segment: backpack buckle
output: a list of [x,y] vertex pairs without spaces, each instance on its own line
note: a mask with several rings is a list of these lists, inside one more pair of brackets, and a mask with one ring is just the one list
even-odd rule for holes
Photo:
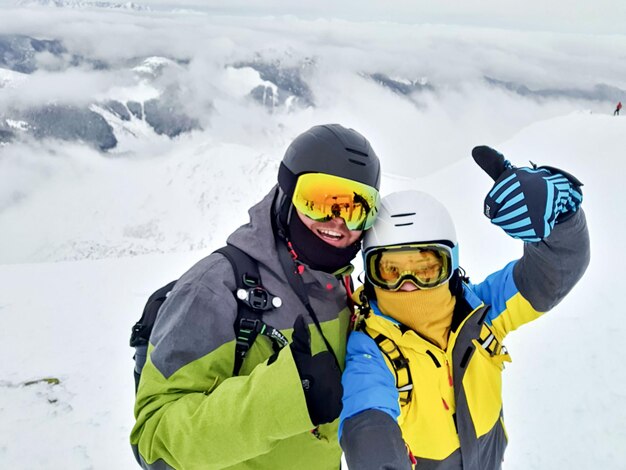
[[479,342],[483,349],[492,357],[501,354],[507,354],[506,347],[500,343],[493,332],[486,325],[482,325],[487,328],[487,337],[483,339],[483,337],[479,338]]
[[265,311],[280,307],[282,304],[282,299],[269,293],[266,289],[257,286],[247,289],[238,289],[236,293],[237,298],[254,310],[259,311]]
[[142,346],[146,345],[148,338],[145,337],[145,333],[147,329],[146,325],[144,325],[139,322],[133,326],[131,332],[130,345],[131,347]]
[[236,339],[236,350],[241,357],[244,357],[250,348],[252,343],[263,325],[262,321],[258,319],[242,318],[239,323],[238,335]]

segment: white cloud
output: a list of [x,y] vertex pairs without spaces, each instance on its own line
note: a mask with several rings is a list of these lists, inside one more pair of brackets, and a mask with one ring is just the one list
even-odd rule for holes
[[323,18],[339,18],[350,21],[386,21],[416,24],[444,24],[477,26],[494,28],[572,32],[587,32],[605,34],[620,33],[626,20],[626,5],[620,0],[599,0],[595,2],[556,0],[549,2],[541,0],[529,0],[522,2],[495,0],[470,0],[451,2],[444,2],[436,0],[395,0],[392,4],[379,0],[347,0],[340,2],[325,0],[294,2],[287,0],[237,0],[226,2],[218,0],[188,0],[179,2],[168,0],[146,0],[140,3],[159,9],[187,8],[207,12],[239,16],[280,15],[293,15],[308,19]]
[[[141,204],[156,189],[147,183],[130,182],[128,209],[110,204],[123,192],[113,183],[138,171],[133,161],[152,162],[156,159],[196,161],[201,167],[207,158],[229,159],[227,148],[254,161],[257,156],[276,163],[293,137],[314,124],[336,121],[356,129],[368,137],[383,161],[384,172],[411,178],[428,176],[467,156],[472,146],[483,143],[498,145],[533,123],[583,110],[611,115],[615,103],[553,98],[531,98],[485,84],[484,75],[536,89],[589,89],[600,82],[626,89],[625,37],[538,33],[470,27],[351,22],[341,19],[306,19],[290,17],[223,16],[83,10],[5,8],[2,12],[8,32],[64,41],[69,53],[110,63],[109,70],[91,70],[87,64],[64,71],[46,70],[23,76],[0,94],[0,106],[27,106],[52,102],[84,105],[105,99],[146,100],[173,89],[173,111],[183,111],[201,123],[203,130],[171,140],[155,134],[146,122],[132,117],[132,123],[113,122],[119,144],[112,154],[121,161],[115,163],[76,142],[13,143],[0,148],[3,183],[0,193],[0,217],[9,217],[14,228],[4,239],[15,239],[22,248],[11,259],[26,260],[43,246],[51,245],[31,259],[47,259],[67,239],[88,239],[108,246],[117,243],[104,237],[92,212],[107,213],[112,207],[124,217],[103,222],[123,234],[159,233],[150,219],[134,220]],[[299,70],[314,99],[315,107],[284,106],[269,110],[247,96],[253,87],[268,81],[252,69],[234,70],[227,65],[256,58]],[[368,78],[371,73],[383,73],[404,83],[424,80],[434,88],[404,97]],[[155,80],[132,71],[149,56],[151,64],[166,64],[162,73]],[[147,250],[177,247],[178,237],[169,232],[161,242],[143,246]],[[189,240],[203,240],[202,227],[181,220]],[[80,226],[65,223],[63,210],[71,205]],[[79,197],[97,187],[103,197]],[[27,220],[21,214],[27,208],[40,215]],[[275,177],[267,175],[251,184],[263,185]],[[5,126],[21,135],[25,133],[4,121]],[[28,226],[30,237],[19,236]],[[141,171],[153,172],[150,162]],[[48,55],[45,64],[56,64]],[[164,182],[161,172],[154,180]],[[163,218],[174,218],[175,210]]]

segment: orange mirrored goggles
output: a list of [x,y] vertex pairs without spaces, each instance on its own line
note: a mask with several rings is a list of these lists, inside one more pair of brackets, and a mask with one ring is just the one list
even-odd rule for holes
[[378,212],[380,198],[378,190],[366,184],[344,178],[322,173],[308,173],[299,176],[293,194],[292,201],[296,209],[311,219],[320,222],[325,222],[337,217],[341,217],[349,230],[366,230],[372,226]]
[[399,289],[405,281],[410,281],[421,289],[427,289],[437,287],[448,281],[453,273],[453,249],[443,244],[412,244],[374,248],[365,254],[365,270],[368,280],[377,287],[394,291]]

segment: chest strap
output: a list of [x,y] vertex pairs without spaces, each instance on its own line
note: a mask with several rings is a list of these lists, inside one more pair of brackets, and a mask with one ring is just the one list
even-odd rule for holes
[[479,342],[485,351],[486,350],[492,357],[501,354],[508,354],[506,347],[500,343],[495,335],[489,327],[483,323],[480,335]]
[[[413,390],[413,382],[408,360],[402,353],[394,341],[381,334],[379,334],[373,338],[379,349],[385,356],[391,365],[396,378],[396,387],[398,391],[400,404],[404,406],[410,403]],[[479,339],[479,343],[492,357],[501,354],[507,355],[508,352],[505,346],[501,344],[490,328],[483,323]],[[357,329],[371,336],[365,327],[365,322],[362,322]]]
[[379,334],[373,339],[382,353],[385,355],[392,367],[395,375],[396,385],[399,395],[400,406],[404,406],[410,403],[413,390],[413,383],[411,373],[409,367],[409,360],[405,357],[397,346],[395,342],[381,334]]

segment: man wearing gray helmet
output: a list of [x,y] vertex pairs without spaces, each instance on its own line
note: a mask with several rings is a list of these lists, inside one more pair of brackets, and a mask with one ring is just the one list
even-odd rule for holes
[[[350,262],[359,250],[363,232],[373,224],[379,202],[380,162],[367,140],[359,132],[334,124],[313,127],[296,138],[288,148],[279,169],[278,183],[261,202],[250,209],[250,222],[231,234],[226,243],[244,252],[256,263],[264,290],[281,301],[263,315],[263,329],[238,365],[233,370],[234,354],[240,339],[232,327],[238,318],[237,279],[230,261],[217,252],[198,262],[178,281],[160,310],[149,340],[148,357],[139,382],[135,407],[136,423],[131,435],[131,444],[141,467],[153,469],[251,469],[338,469],[341,453],[337,438],[337,421],[341,408],[341,371],[344,361],[347,330],[351,314],[348,304]],[[287,347],[272,349],[272,342],[261,333],[270,330],[290,341]]]

